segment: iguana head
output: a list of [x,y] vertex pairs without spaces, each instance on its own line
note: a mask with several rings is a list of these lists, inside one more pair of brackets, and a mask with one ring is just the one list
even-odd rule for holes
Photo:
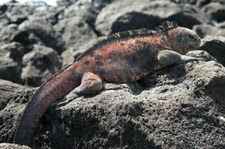
[[197,49],[200,45],[201,41],[200,38],[195,31],[189,29],[184,27],[179,27],[176,22],[171,21],[167,21],[163,23],[158,27],[155,29],[157,29],[159,33],[164,34],[166,38],[165,37],[167,44],[168,44],[170,49],[178,52],[182,54],[184,54],[191,50],[193,50]]
[[178,30],[177,35],[175,40],[179,42],[178,43],[182,46],[182,45],[186,47],[187,48],[189,49],[187,50],[194,50],[198,48],[200,46],[201,40],[197,33],[194,31],[187,28],[182,27],[178,27],[177,30]]

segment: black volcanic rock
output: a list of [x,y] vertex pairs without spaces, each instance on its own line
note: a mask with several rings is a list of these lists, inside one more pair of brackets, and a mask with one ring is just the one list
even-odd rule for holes
[[218,61],[219,62],[225,66],[225,37],[223,36],[209,36],[205,37],[202,41],[203,44],[199,48],[199,49],[203,49],[209,53],[211,55],[217,59]]
[[202,11],[207,14],[210,18],[211,19],[216,21],[219,22],[225,21],[225,4],[222,4],[218,2],[213,2],[215,3],[210,3],[202,8]]
[[[225,123],[224,119],[225,115],[220,109],[225,107],[224,99],[225,75],[225,70],[223,66],[212,59],[210,55],[203,51],[194,51],[187,54],[203,58],[206,61],[193,61],[176,65],[153,73],[146,77],[144,82],[149,84],[146,87],[143,82],[124,84],[112,84],[106,83],[104,90],[95,95],[89,96],[79,97],[64,106],[50,109],[45,115],[35,135],[33,147],[40,148],[116,148],[151,148],[155,149],[164,148],[190,148],[198,146],[202,148],[222,148],[224,140]],[[9,99],[3,110],[0,111],[0,118],[2,121],[0,132],[0,138],[1,142],[11,142],[18,117],[35,90],[23,89],[25,90],[15,92],[13,97]]]
[[[26,21],[19,25],[18,29],[20,29],[15,33],[17,34],[13,37],[12,38],[13,41],[17,41],[22,43],[25,44],[35,44],[40,43],[44,44],[44,46],[50,47],[52,48],[59,53],[62,53],[60,52],[64,51],[64,43],[60,37],[60,36],[53,28],[52,24],[42,19],[32,19],[27,21]],[[31,39],[33,38],[29,39],[30,35],[33,36],[31,35],[35,36],[34,40]]]
[[[190,51],[187,55],[202,58],[202,60],[197,61],[183,62],[152,73],[139,81],[126,84],[115,84],[105,83],[103,90],[96,94],[88,96],[80,96],[64,106],[51,107],[45,114],[35,133],[34,142],[30,148],[150,148],[154,149],[181,148],[200,148],[219,149],[225,148],[224,142],[225,122],[225,104],[224,100],[225,76],[225,41],[224,37],[225,21],[224,16],[225,0],[219,0],[102,0],[58,0],[58,6],[30,7],[29,5],[23,6],[0,6],[0,80],[0,117],[0,148],[27,148],[12,144],[16,128],[24,109],[34,93],[37,89],[30,86],[39,86],[58,71],[77,60],[78,57],[96,42],[115,32],[141,28],[153,29],[163,21],[176,21],[180,26],[187,27],[196,31],[202,39],[202,44],[198,51]],[[57,90],[54,92],[62,92]]]
[[133,0],[133,1],[126,0],[124,1],[117,1],[104,7],[98,16],[96,20],[96,28],[100,33],[104,35],[108,35],[115,32],[126,30],[141,28],[152,28],[158,25],[162,22],[166,20],[172,20],[176,21],[180,25],[185,27],[192,28],[193,25],[200,24],[204,21],[204,16],[199,12],[197,7],[187,4],[179,4],[171,3],[167,1],[153,1],[149,2],[148,0],[144,0],[138,1]]
[[193,26],[193,30],[195,30],[200,37],[203,38],[206,36],[216,36],[214,37],[221,36],[225,36],[225,34],[224,29],[220,27],[207,24],[199,24],[201,25],[197,25]]
[[24,53],[24,48],[21,44],[13,42],[14,43],[5,44],[5,45],[0,47],[0,79],[3,79],[12,81],[18,83],[22,83],[22,81],[20,77],[22,70],[22,57]]
[[53,49],[49,48],[39,45],[34,45],[33,49],[29,52],[23,56],[23,64],[24,66],[22,70],[21,77],[25,83],[26,85],[35,86],[39,86],[48,79],[55,73],[60,70],[61,66],[61,63],[59,58],[57,54]]

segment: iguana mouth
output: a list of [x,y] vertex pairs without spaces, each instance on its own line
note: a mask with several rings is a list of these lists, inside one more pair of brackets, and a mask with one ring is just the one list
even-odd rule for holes
[[190,47],[193,49],[196,49],[200,47],[201,43],[201,39],[199,38],[198,38],[195,40],[197,41],[191,44],[190,43]]
[[200,43],[195,43],[197,44],[191,44],[190,47],[195,50],[196,49],[200,47]]

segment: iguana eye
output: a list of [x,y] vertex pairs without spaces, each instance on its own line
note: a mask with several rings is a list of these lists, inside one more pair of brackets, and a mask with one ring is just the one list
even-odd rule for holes
[[189,39],[193,40],[194,38],[194,36],[189,34],[188,37]]

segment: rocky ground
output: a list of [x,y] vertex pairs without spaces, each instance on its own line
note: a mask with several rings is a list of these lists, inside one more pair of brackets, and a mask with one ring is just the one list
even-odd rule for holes
[[191,52],[187,54],[205,58],[203,61],[182,63],[154,73],[138,82],[129,84],[105,84],[105,89],[96,95],[78,98],[65,106],[50,109],[45,115],[35,135],[34,142],[31,148],[153,148],[161,149],[174,148],[206,148],[212,149],[225,148],[225,55],[225,2],[221,0],[106,0],[58,0],[58,7],[45,6],[41,7],[25,5],[26,6],[4,5],[0,6],[0,143],[0,148],[27,148],[23,146],[12,144],[18,119],[37,86],[39,86],[56,72],[75,61],[78,56],[103,37],[115,32],[139,28],[153,29],[162,22],[166,20],[176,21],[179,25],[190,28],[196,31],[202,39],[201,51]]

